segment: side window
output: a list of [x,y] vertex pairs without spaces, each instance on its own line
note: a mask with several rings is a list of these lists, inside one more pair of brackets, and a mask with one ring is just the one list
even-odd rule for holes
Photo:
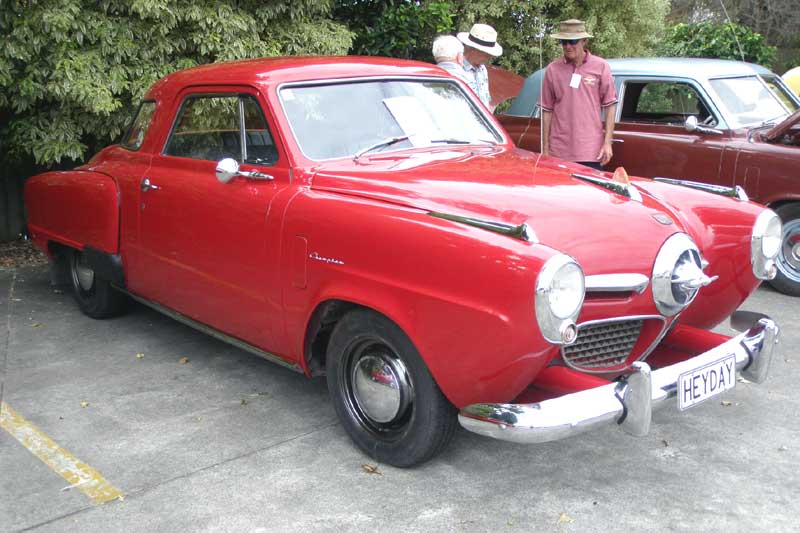
[[693,115],[706,124],[714,124],[714,119],[707,107],[695,89],[686,83],[672,82],[626,82],[624,96],[620,121],[625,122],[652,123],[657,124],[683,124],[686,118]]
[[156,104],[151,101],[144,101],[141,105],[134,119],[130,128],[121,142],[122,147],[132,150],[138,150],[141,146],[155,110]]
[[216,161],[226,158],[232,158],[240,162],[263,165],[273,165],[277,160],[277,153],[262,111],[256,100],[250,95],[231,95],[229,96],[190,96],[185,99],[176,119],[173,130],[164,153],[168,155],[197,159]]
[[253,97],[249,96],[242,96],[245,131],[245,152],[242,160],[247,163],[261,165],[274,165],[278,159],[278,154],[271,135],[268,128],[263,112],[258,103]]

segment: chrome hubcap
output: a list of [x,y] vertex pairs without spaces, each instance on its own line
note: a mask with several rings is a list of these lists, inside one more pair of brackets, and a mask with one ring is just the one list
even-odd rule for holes
[[94,284],[94,271],[84,263],[83,256],[76,260],[73,271],[74,278],[80,288],[85,291],[90,291]]
[[366,355],[360,358],[353,367],[352,378],[354,398],[359,408],[369,419],[380,424],[391,422],[403,411],[408,398],[408,386],[405,369],[400,361],[384,353]]
[[786,221],[783,226],[783,240],[781,248],[776,261],[778,267],[785,276],[795,282],[800,283],[800,219],[793,219],[795,220]]

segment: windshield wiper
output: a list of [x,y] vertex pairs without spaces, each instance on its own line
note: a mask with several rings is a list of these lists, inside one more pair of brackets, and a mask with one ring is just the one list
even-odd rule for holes
[[769,125],[774,125],[776,121],[782,119],[786,117],[786,114],[781,114],[774,118],[767,120],[763,121],[759,127],[761,127]]
[[441,138],[439,139],[431,139],[429,143],[462,144],[467,145],[465,144],[481,143],[494,145],[498,144],[495,141],[486,139],[471,139],[471,140],[455,138]]
[[387,147],[392,145],[409,139],[409,135],[400,136],[387,138],[379,142],[369,146],[357,152],[353,157],[353,161],[357,161],[361,156],[371,151],[375,150],[379,148]]

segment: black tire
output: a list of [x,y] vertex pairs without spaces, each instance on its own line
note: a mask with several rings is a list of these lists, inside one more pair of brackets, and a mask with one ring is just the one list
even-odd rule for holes
[[769,282],[778,291],[791,296],[800,296],[800,203],[792,203],[778,207],[775,211],[780,217],[783,223],[783,232],[781,248],[776,259],[777,271],[776,277]]
[[457,411],[440,390],[413,344],[400,328],[384,316],[366,309],[357,309],[345,315],[332,332],[326,359],[326,369],[328,389],[338,416],[346,431],[360,448],[377,461],[399,467],[410,467],[427,461],[442,451],[453,437],[457,424]]
[[110,282],[97,276],[93,270],[84,260],[84,255],[78,251],[73,251],[69,258],[69,270],[73,291],[73,295],[81,311],[88,316],[97,319],[102,319],[117,316],[125,312],[128,302],[127,296],[118,291],[111,286]]

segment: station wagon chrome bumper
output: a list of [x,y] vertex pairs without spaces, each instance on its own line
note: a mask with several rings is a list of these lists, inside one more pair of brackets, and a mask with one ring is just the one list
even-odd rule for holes
[[[745,332],[695,357],[654,371],[644,362],[633,363],[637,371],[622,381],[532,404],[474,404],[464,407],[459,414],[459,422],[467,430],[497,439],[523,443],[538,443],[558,440],[602,426],[616,424],[629,434],[643,437],[650,429],[652,408],[663,406],[671,398],[677,403],[677,385],[681,374],[704,367],[725,357],[735,356],[736,370],[749,381],[760,383],[766,378],[778,340],[779,328],[772,320],[759,314]],[[744,314],[752,317],[754,313],[741,313],[732,317],[731,322],[741,321]]]

